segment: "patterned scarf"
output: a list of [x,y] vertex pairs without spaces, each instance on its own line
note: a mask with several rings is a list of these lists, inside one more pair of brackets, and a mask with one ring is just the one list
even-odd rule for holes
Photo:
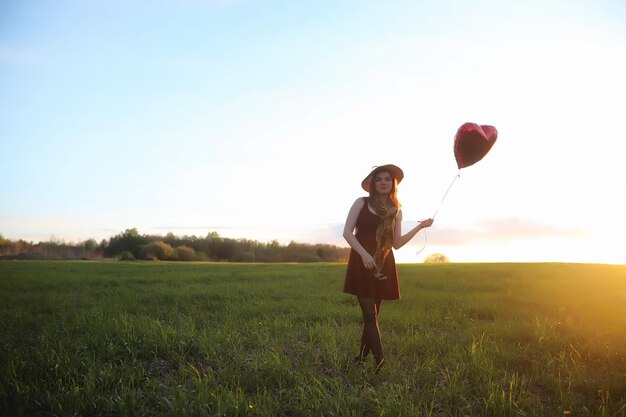
[[394,206],[388,197],[386,195],[382,196],[377,196],[368,200],[371,207],[379,217],[384,219],[379,225],[376,232],[376,237],[377,247],[374,255],[374,259],[376,267],[374,273],[375,277],[379,279],[387,279],[382,273],[383,264],[386,257],[392,248],[394,228],[398,207]]

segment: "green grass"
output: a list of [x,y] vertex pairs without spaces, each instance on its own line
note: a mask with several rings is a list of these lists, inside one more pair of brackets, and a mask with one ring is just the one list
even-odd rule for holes
[[356,299],[341,292],[345,265],[325,264],[223,264],[89,262],[0,262],[0,415],[43,415],[340,416],[561,416],[568,410],[572,416],[624,416],[626,412],[626,266],[563,264],[487,264],[399,265],[403,300],[383,303],[380,322],[387,366],[376,376],[371,362],[363,368],[351,362],[358,349],[362,322]]

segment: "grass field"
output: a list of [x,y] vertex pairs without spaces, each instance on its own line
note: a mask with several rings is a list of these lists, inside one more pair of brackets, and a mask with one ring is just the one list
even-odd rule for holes
[[620,416],[626,415],[626,266],[567,264],[489,264],[399,265],[403,300],[383,303],[380,322],[387,366],[376,376],[371,362],[364,367],[353,363],[361,333],[361,313],[354,298],[341,292],[345,264],[247,264],[0,261],[0,414],[10,416],[78,415],[301,416]]

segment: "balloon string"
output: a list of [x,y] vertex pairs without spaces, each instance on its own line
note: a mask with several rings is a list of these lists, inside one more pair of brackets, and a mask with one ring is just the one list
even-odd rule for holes
[[[432,218],[433,219],[435,218],[444,201],[455,182],[460,176],[460,168],[458,172],[459,173],[457,173],[446,191],[439,204]],[[417,251],[416,255],[418,255],[425,249],[427,242],[427,235],[428,235],[427,231],[425,231],[424,236],[424,243],[422,247],[422,248]]]
[[436,216],[444,201],[455,182],[460,176],[460,168],[458,172],[455,176],[447,190],[441,200],[437,209],[432,217],[434,219]]

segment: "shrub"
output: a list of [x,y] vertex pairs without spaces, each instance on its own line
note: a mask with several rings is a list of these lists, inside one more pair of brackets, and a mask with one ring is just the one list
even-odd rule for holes
[[424,263],[448,263],[449,261],[448,257],[443,254],[439,253],[435,253],[428,256],[424,259]]
[[197,255],[195,251],[190,247],[183,245],[175,248],[175,255],[177,260],[182,261],[193,261],[197,259]]
[[155,241],[145,245],[141,245],[139,252],[139,258],[146,260],[172,260],[175,256],[175,252],[173,248],[168,244],[161,241]]
[[319,256],[315,254],[304,254],[297,256],[296,261],[299,262],[307,263],[316,262],[321,262],[321,260]]
[[118,254],[117,259],[121,261],[136,261],[136,259],[130,251],[126,250]]

